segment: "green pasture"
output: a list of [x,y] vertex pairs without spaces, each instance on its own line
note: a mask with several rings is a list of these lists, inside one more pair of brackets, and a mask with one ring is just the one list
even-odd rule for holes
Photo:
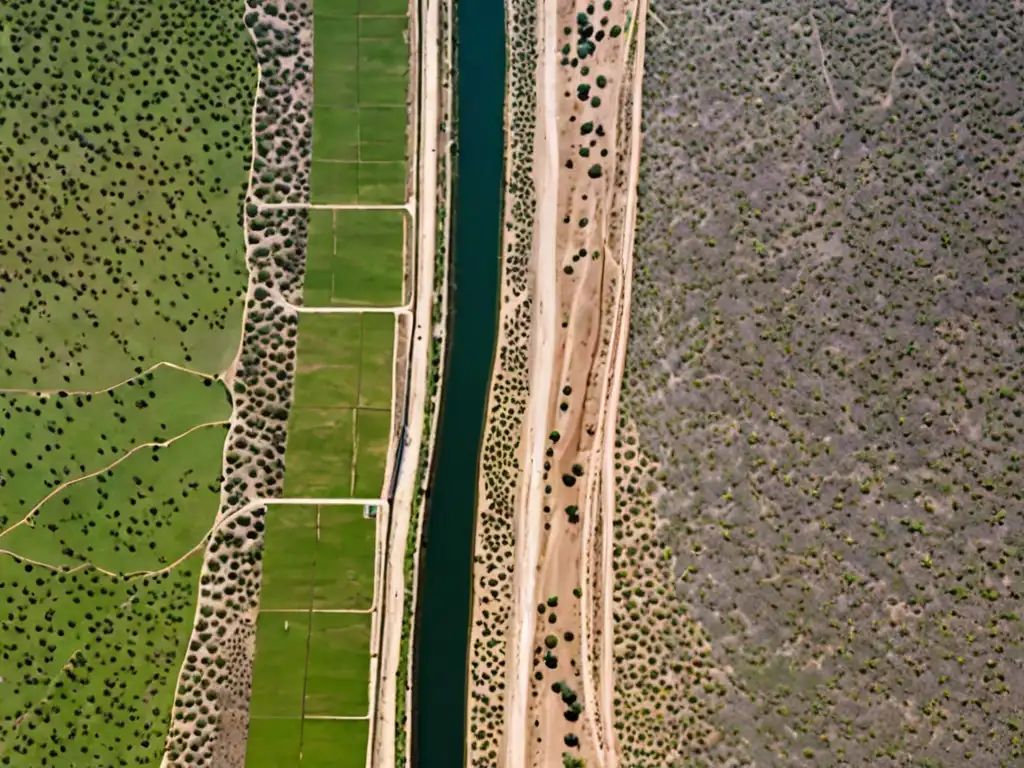
[[325,505],[321,506],[273,505],[268,508],[263,556],[260,605],[262,610],[304,610],[309,608],[339,610],[369,610],[373,602],[376,538],[376,520],[364,518],[362,505]]
[[390,412],[361,409],[356,414],[357,433],[356,472],[353,493],[356,498],[371,498],[382,496],[382,492],[389,440],[391,417]]
[[309,214],[309,233],[304,291],[304,303],[311,307],[393,307],[403,304],[403,283],[405,242],[408,235],[407,218],[403,211],[379,210],[311,210]]
[[[38,396],[26,394],[0,394],[0,532],[22,518],[60,485],[105,468],[139,445],[166,441],[198,425],[230,418],[230,404],[225,385],[164,366],[108,391],[94,394]],[[221,443],[216,450],[222,449],[223,433],[204,431],[203,443]],[[218,473],[221,464],[218,457],[211,466]]]
[[305,314],[300,317],[294,405],[291,411],[286,454],[285,495],[297,498],[377,498],[381,496],[389,442],[394,354],[395,318],[390,313],[346,313],[342,314]]
[[406,109],[409,78],[408,5],[394,0],[327,2],[317,2],[314,15],[313,140],[311,179],[311,202],[330,204],[402,204],[405,200],[408,114]]
[[292,768],[299,765],[299,755],[302,747],[303,727],[303,719],[296,717],[286,718],[252,718],[250,725],[246,748],[246,768]]
[[313,613],[306,672],[304,715],[351,716],[365,716],[369,709],[369,683],[371,614],[337,613]]
[[366,756],[369,733],[369,723],[365,720],[308,720],[304,721],[301,768],[364,768],[366,764]]
[[107,387],[163,360],[213,374],[225,371],[237,350],[246,277],[243,242],[238,232],[238,213],[251,159],[250,116],[256,78],[252,45],[238,9],[230,4],[185,0],[178,2],[69,3],[62,0],[12,0],[6,4],[0,70],[18,75],[0,80],[0,145],[9,151],[0,162],[0,204],[5,229],[0,238],[0,324],[5,353],[0,364],[0,387],[95,390]]
[[0,589],[7,598],[0,625],[4,653],[0,655],[0,749],[4,764],[24,768],[59,768],[70,765],[156,765],[161,759],[177,675],[190,635],[202,554],[198,553],[168,573],[146,579],[116,580],[89,569],[64,574],[22,564],[10,557],[0,557]]
[[365,768],[369,728],[368,720],[292,719],[265,719],[255,719],[251,722],[247,747],[246,768]]
[[311,612],[301,613],[262,613],[258,616],[250,711],[252,719],[271,717],[301,718],[302,714],[305,681],[304,677],[309,641]]
[[352,408],[319,409],[296,406],[292,407],[288,430],[284,495],[296,498],[351,498],[355,432],[355,422]]
[[364,519],[362,506],[323,505],[319,510],[320,537],[316,544],[316,564],[312,595],[312,608],[320,610],[366,610],[372,607],[375,575],[376,519]]
[[196,547],[206,535],[215,519],[220,500],[219,476],[227,427],[220,424],[195,431],[163,448],[143,448],[105,472],[69,486],[42,505],[25,523],[11,526],[0,534],[0,548],[48,565],[74,567],[89,564],[109,572],[126,574],[163,569]]
[[368,734],[368,720],[320,720],[316,716],[365,718],[369,711],[371,615],[355,613],[261,613],[258,619],[250,721],[246,765],[250,768],[280,768],[284,766],[364,766]]

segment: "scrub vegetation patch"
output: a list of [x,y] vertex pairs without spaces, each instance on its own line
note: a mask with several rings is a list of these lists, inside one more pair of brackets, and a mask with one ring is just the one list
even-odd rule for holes
[[[1022,761],[1020,724],[1022,436],[1021,201],[1020,8],[1011,3],[787,2],[750,3],[728,0],[713,7],[683,1],[650,26],[644,99],[647,125],[624,413],[639,432],[638,447],[659,467],[630,492],[649,496],[653,482],[665,527],[653,541],[670,548],[679,595],[689,616],[676,629],[675,662],[692,661],[681,640],[696,631],[710,644],[701,666],[728,671],[694,689],[690,703],[719,736],[685,743],[679,755],[689,765],[1010,765]],[[665,765],[673,745],[625,718],[620,724],[624,764]],[[615,625],[624,644],[638,623]],[[648,596],[635,593],[638,614]],[[637,654],[654,647],[641,637]]]

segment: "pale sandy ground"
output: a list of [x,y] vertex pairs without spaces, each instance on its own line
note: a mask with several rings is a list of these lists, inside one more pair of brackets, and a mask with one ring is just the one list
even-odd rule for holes
[[526,447],[521,478],[526,487],[520,489],[516,531],[517,550],[515,574],[515,610],[519,620],[513,624],[508,652],[508,718],[506,726],[506,746],[509,765],[523,765],[527,748],[525,723],[536,614],[533,610],[543,517],[542,506],[544,452],[553,394],[554,360],[557,303],[556,288],[557,253],[556,248],[559,173],[555,46],[557,17],[553,0],[545,0],[538,7],[540,50],[552,53],[541,57],[538,72],[538,99],[537,140],[534,158],[537,199],[534,255],[531,260],[534,303],[530,337],[530,394],[522,443]]
[[[609,590],[614,484],[611,461],[628,323],[630,277],[639,154],[640,104],[645,4],[639,4],[634,28],[638,46],[635,66],[627,66],[628,45],[603,45],[590,67],[609,76],[609,86],[601,91],[602,105],[586,117],[604,125],[617,152],[602,161],[604,176],[598,183],[585,177],[588,164],[575,156],[580,122],[569,124],[569,115],[581,113],[578,100],[562,98],[562,92],[575,90],[575,78],[557,65],[558,29],[575,26],[576,4],[547,0],[539,8],[538,122],[535,173],[538,200],[532,268],[534,298],[530,351],[530,394],[523,434],[522,478],[516,511],[515,598],[513,619],[509,628],[507,707],[502,761],[505,768],[560,765],[565,733],[574,732],[582,742],[578,754],[591,765],[618,766],[613,717],[614,682],[610,656],[612,602],[600,593]],[[577,639],[558,643],[559,672],[548,677],[567,680],[582,696],[585,708],[579,724],[566,723],[560,699],[547,690],[551,681],[533,682],[533,650],[549,632],[560,635],[569,628]],[[553,595],[560,596],[557,628],[538,623],[536,605]],[[568,277],[561,268],[580,247],[602,251],[601,262],[580,261]],[[623,91],[632,91],[632,124],[628,135],[617,135]],[[554,428],[560,432],[547,481],[543,479],[547,434]],[[564,487],[559,478],[575,462],[585,466],[584,479],[573,488]],[[581,606],[567,601],[574,587],[597,584],[598,594],[586,594]],[[581,524],[567,524],[563,510],[571,503],[580,506]],[[615,154],[627,164],[625,183],[616,187]],[[589,228],[559,227],[565,214],[573,221],[587,215]],[[604,580],[588,579],[592,562],[601,562]],[[595,603],[602,607],[598,623],[589,615]],[[563,168],[566,157],[576,157],[575,169]],[[559,390],[568,383],[573,395],[560,397]],[[542,490],[546,481],[554,490],[545,500]],[[554,410],[557,399],[566,401],[567,410]],[[574,672],[567,666],[570,657],[580,660]],[[624,25],[622,8],[611,20]],[[592,556],[591,547],[600,547],[600,558]]]
[[601,646],[601,709],[603,716],[605,744],[609,752],[606,768],[616,768],[619,760],[614,729],[614,638],[612,593],[614,584],[612,561],[614,543],[612,521],[616,507],[614,455],[620,392],[624,369],[630,317],[632,276],[641,142],[642,104],[642,91],[648,0],[638,0],[636,15],[636,51],[633,63],[632,104],[632,134],[630,138],[630,162],[623,256],[623,270],[624,278],[622,306],[618,324],[615,354],[615,367],[611,376],[612,392],[609,398],[607,424],[603,447],[602,498],[602,518],[604,522],[601,561],[603,565],[603,632]]

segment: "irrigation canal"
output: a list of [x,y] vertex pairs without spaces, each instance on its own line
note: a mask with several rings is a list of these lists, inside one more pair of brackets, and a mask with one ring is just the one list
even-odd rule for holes
[[471,575],[478,463],[497,328],[502,181],[504,169],[505,15],[503,0],[459,0],[457,7],[457,116],[458,138],[453,211],[452,279],[455,287],[451,299],[441,411],[430,496],[427,502],[415,647],[412,763],[415,768],[457,768],[465,762],[467,670]]

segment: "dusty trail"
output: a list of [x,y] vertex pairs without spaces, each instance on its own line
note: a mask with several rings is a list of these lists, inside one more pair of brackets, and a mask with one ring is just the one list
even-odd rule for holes
[[527,481],[527,492],[519,496],[516,539],[523,546],[517,547],[515,607],[513,614],[518,624],[512,631],[508,716],[505,737],[507,755],[506,768],[517,768],[526,764],[526,724],[535,622],[534,601],[543,522],[544,455],[548,421],[553,392],[555,342],[557,331],[557,297],[556,293],[557,251],[556,247],[559,167],[559,140],[557,122],[557,72],[554,54],[557,37],[557,0],[544,0],[537,11],[540,19],[538,45],[542,64],[538,71],[538,88],[542,96],[538,103],[540,113],[538,139],[536,258],[533,263],[534,300],[530,358],[532,375],[524,444],[527,450],[522,477]]
[[630,319],[632,278],[641,141],[642,109],[642,91],[646,32],[647,0],[639,0],[636,15],[636,51],[633,66],[633,104],[630,166],[627,179],[628,189],[622,253],[622,300],[615,342],[615,365],[611,377],[612,385],[607,411],[603,453],[602,567],[604,579],[602,590],[603,625],[601,649],[601,706],[606,754],[606,768],[618,768],[619,757],[614,729],[614,631],[613,608],[614,572],[612,566],[614,543],[614,515],[616,507],[614,457],[619,405]]
[[19,527],[28,524],[31,519],[49,500],[58,495],[71,486],[103,474],[117,466],[138,452],[147,448],[165,448],[201,429],[217,426],[227,426],[230,422],[226,420],[218,420],[197,425],[164,441],[149,442],[137,445],[109,464],[88,474],[74,478],[55,487],[41,500],[30,509],[22,519],[14,523],[0,533],[0,539]]
[[171,362],[161,361],[124,380],[104,388],[96,390],[53,389],[41,390],[10,388],[0,388],[0,394],[20,394],[40,397],[62,395],[95,395],[104,394],[135,380],[142,378],[147,374],[163,367],[172,368],[197,377],[208,380],[224,380],[225,373],[213,375],[179,365]]

